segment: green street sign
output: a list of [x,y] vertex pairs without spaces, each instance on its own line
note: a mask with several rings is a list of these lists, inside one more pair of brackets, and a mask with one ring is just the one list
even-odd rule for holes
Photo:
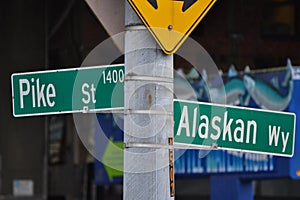
[[123,108],[124,102],[124,65],[111,65],[109,66],[102,66],[81,68],[58,70],[44,71],[24,73],[16,73],[11,76],[13,108],[13,114],[15,117],[39,115],[84,112],[116,109]]
[[248,108],[219,105],[207,103],[186,101],[174,100],[174,142],[177,143],[200,147],[217,147],[218,149],[235,150],[250,152],[269,154],[291,157],[293,156],[294,149],[295,129],[295,121],[296,117],[294,113],[277,112]]

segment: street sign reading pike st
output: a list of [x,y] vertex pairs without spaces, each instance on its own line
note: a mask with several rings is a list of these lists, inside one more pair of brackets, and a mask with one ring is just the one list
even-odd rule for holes
[[166,54],[172,54],[176,52],[186,39],[207,13],[216,1],[217,0],[128,0],[132,7],[136,12],[162,49]]
[[13,113],[15,117],[50,114],[71,113],[80,112],[97,111],[101,110],[122,108],[124,103],[124,65],[113,65],[109,66],[103,66],[82,68],[34,72],[24,73],[16,73],[11,76],[13,107]]
[[295,121],[296,117],[294,113],[276,112],[256,109],[219,105],[207,103],[184,101],[174,100],[174,142],[188,145],[208,148],[217,146],[219,149],[234,150],[239,150],[249,152],[261,153],[292,157],[294,150],[295,128]]

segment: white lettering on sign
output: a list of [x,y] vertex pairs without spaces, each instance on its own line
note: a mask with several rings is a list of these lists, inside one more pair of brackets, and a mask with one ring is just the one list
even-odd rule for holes
[[121,68],[120,70],[113,70],[103,71],[102,74],[103,83],[105,84],[109,83],[109,84],[113,83],[122,82],[120,83],[124,82],[124,72]]
[[57,96],[56,95],[56,91],[54,85],[50,83],[51,84],[40,84],[40,80],[38,79],[31,78],[31,82],[27,79],[21,79],[19,80],[20,98],[20,108],[24,109],[24,98],[29,95],[31,95],[32,101],[31,100],[31,105],[33,108],[38,107],[48,107],[46,106],[52,107],[55,105],[55,101],[52,99]]
[[82,97],[82,102],[86,104],[89,104],[91,101],[92,99],[92,103],[96,103],[95,95],[96,89],[94,86],[94,84],[89,85],[88,83],[84,83],[82,86],[82,94],[86,96],[83,99]]
[[[26,79],[21,79],[19,80],[20,96],[20,107],[23,108],[24,108],[24,102],[23,97],[29,94],[30,90],[29,81]],[[24,91],[23,85],[25,84],[27,89],[25,90]]]
[[[274,146],[276,146],[277,148],[278,144],[280,135],[280,131],[281,127],[279,126],[275,127],[277,126],[269,126],[269,146],[272,146],[274,141]],[[287,143],[289,136],[290,133],[289,132],[285,133],[286,132],[281,131],[282,145],[282,152],[285,152]]]
[[[185,129],[186,135],[188,138],[190,135],[189,122],[188,115],[188,111],[187,106],[184,106],[182,112],[179,125],[176,135],[180,135],[182,131],[182,129]],[[197,123],[193,124],[196,125],[196,124]],[[193,137],[195,137],[194,134]]]
[[217,125],[216,122],[220,123],[221,122],[221,118],[218,116],[214,116],[212,120],[212,127],[216,132],[215,134],[213,133],[212,132],[210,137],[214,140],[216,140],[220,137],[221,133],[221,130],[220,125]]
[[[242,119],[234,119],[228,117],[228,111],[224,112],[222,118],[219,116],[212,116],[212,120],[206,115],[198,115],[198,110],[199,109],[195,108],[193,114],[192,133],[192,137],[195,138],[196,136],[196,130],[198,130],[198,137],[202,139],[206,139],[210,138],[216,140],[222,139],[224,141],[233,141],[239,143],[249,143],[256,144],[257,124],[254,120],[243,121]],[[186,137],[191,137],[190,130],[189,115],[187,106],[183,106],[180,120],[178,128],[176,135],[179,136],[185,133]],[[199,120],[198,125],[196,117],[199,116]],[[237,125],[233,128],[232,123],[234,123]],[[252,141],[249,139],[252,135]],[[286,137],[284,141],[288,141]],[[211,126],[212,129],[210,129],[210,124]]]

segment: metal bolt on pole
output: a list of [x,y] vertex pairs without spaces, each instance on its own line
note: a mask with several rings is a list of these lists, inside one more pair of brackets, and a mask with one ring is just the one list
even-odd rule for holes
[[124,181],[123,186],[124,196],[124,200],[169,200],[173,199],[170,194],[169,157],[169,149],[165,148],[158,148],[154,145],[168,145],[168,138],[173,136],[173,56],[164,54],[126,0],[125,13],[125,71],[126,75],[124,93],[125,93],[124,102],[125,111],[124,122],[124,143],[134,143],[153,144],[153,147],[133,147],[124,149]]

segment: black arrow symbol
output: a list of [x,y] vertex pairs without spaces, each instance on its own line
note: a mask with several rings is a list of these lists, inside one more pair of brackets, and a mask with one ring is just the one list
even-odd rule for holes
[[178,1],[184,1],[184,6],[183,4],[182,11],[184,12],[191,7],[194,3],[198,1],[199,0],[175,0]]
[[[174,0],[177,1],[184,1],[184,6],[183,4],[182,11],[184,12],[189,8],[196,2],[199,0]],[[158,8],[157,1],[158,0],[146,0],[156,9]]]
[[158,8],[157,1],[158,0],[148,0],[148,1],[156,10]]

